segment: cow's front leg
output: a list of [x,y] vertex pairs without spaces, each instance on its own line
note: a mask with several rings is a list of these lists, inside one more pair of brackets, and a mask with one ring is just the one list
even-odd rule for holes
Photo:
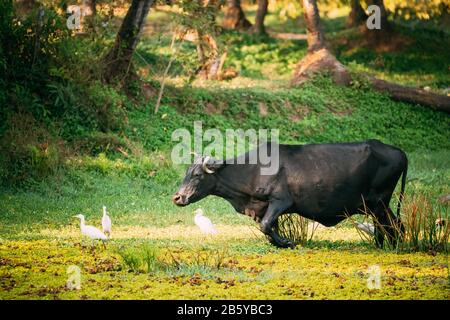
[[281,214],[293,204],[292,200],[275,200],[277,201],[272,201],[269,205],[267,210],[260,224],[261,228],[261,231],[271,239],[271,243],[278,247],[286,248],[288,247],[292,247],[293,243],[289,240],[281,237],[275,232],[274,232],[273,228],[280,214]]

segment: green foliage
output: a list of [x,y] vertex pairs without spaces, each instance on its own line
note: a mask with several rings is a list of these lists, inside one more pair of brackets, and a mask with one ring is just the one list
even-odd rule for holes
[[[349,141],[375,138],[400,147],[409,152],[422,149],[433,150],[449,148],[448,116],[422,107],[395,102],[384,95],[374,92],[361,83],[355,83],[353,88],[336,87],[327,77],[317,77],[315,80],[304,84],[301,88],[279,89],[273,92],[257,88],[233,89],[215,89],[189,88],[167,91],[163,103],[176,106],[179,112],[172,107],[163,106],[161,114],[149,116],[147,111],[135,110],[129,114],[130,128],[130,136],[143,142],[144,147],[156,150],[167,150],[173,146],[170,134],[176,128],[185,128],[193,132],[193,122],[200,119],[203,123],[203,128],[217,128],[224,133],[227,128],[257,129],[262,128],[280,128],[280,142],[291,143],[311,143]],[[268,110],[267,116],[260,116],[259,104],[264,104]],[[146,121],[151,121],[154,126],[145,126]],[[205,113],[205,109],[213,109],[209,113]],[[213,110],[222,110],[217,113]]]
[[[89,39],[71,37],[65,23],[64,17],[58,15],[52,5],[44,7],[44,14],[40,23],[37,9],[28,15],[20,16],[15,13],[12,1],[5,1],[0,4],[0,68],[2,76],[0,78],[0,133],[4,138],[1,143],[2,155],[1,182],[16,185],[22,184],[28,179],[40,179],[53,172],[66,155],[60,145],[60,139],[70,142],[85,137],[92,137],[89,148],[93,154],[108,148],[104,143],[104,139],[96,139],[100,133],[123,130],[127,119],[125,108],[131,104],[124,94],[111,87],[105,86],[98,81],[98,64],[92,62],[91,57],[101,55],[102,46],[100,44],[103,39],[101,35],[93,40]],[[48,144],[43,154],[40,150],[39,144]],[[20,117],[25,117],[22,125]],[[93,146],[96,141],[99,145]]]
[[0,142],[0,180],[9,185],[20,185],[24,183],[28,180],[39,180],[54,172],[54,171],[61,163],[60,155],[61,153],[61,147],[54,139],[50,132],[43,126],[38,124],[30,114],[17,114],[8,119],[9,127],[4,133],[3,138]]
[[49,113],[45,108],[45,104],[42,98],[43,91],[49,79],[49,69],[58,51],[58,46],[67,35],[65,29],[61,28],[62,21],[52,10],[48,9],[40,27],[38,22],[37,11],[23,19],[16,18],[11,0],[0,3],[0,103],[0,112],[1,134],[6,128],[6,121],[10,112],[27,111],[37,116],[45,116]]
[[204,2],[198,1],[192,1],[178,0],[180,1],[175,1],[175,5],[179,6],[182,14],[176,16],[176,22],[180,25],[184,26],[188,29],[200,30],[204,32],[209,32],[216,33],[219,29],[215,21],[215,19],[220,8],[220,1],[209,1],[206,6]]
[[137,273],[144,271],[150,274],[160,271],[163,268],[168,267],[161,260],[159,252],[157,248],[148,244],[145,244],[140,249],[132,247],[132,248],[123,249],[118,250],[119,255],[121,256],[124,266],[130,271]]
[[128,142],[123,139],[123,138],[112,132],[106,132],[108,133],[94,131],[86,136],[80,136],[75,139],[72,144],[74,153],[96,156],[102,153],[109,154],[112,156],[120,153],[126,155],[129,151],[131,147]]
[[141,264],[141,260],[135,249],[134,248],[132,249],[123,249],[118,252],[122,259],[125,266],[131,271],[135,272],[139,272]]
[[200,249],[188,256],[169,250],[163,250],[153,245],[145,244],[138,247],[131,247],[126,249],[122,248],[117,251],[122,259],[123,264],[127,270],[137,273],[144,272],[149,274],[153,274],[157,273],[161,275],[167,274],[172,275],[191,275],[202,274],[209,277],[212,271],[218,271],[227,268],[228,251],[223,249]]
[[142,255],[143,262],[146,268],[147,273],[151,273],[158,269],[158,250],[155,248],[148,245],[146,245],[143,249],[143,257]]
[[243,76],[255,78],[263,78],[272,73],[283,75],[291,75],[293,69],[295,65],[299,60],[299,56],[305,55],[307,47],[305,42],[281,41],[265,36],[257,36],[229,31],[223,35],[224,40],[229,48],[227,61],[224,67],[233,67]]
[[[428,86],[438,91],[445,89],[449,86],[448,67],[448,62],[450,59],[450,54],[446,49],[450,44],[448,35],[442,31],[418,29],[412,29],[408,26],[404,26],[396,25],[395,29],[397,34],[393,44],[396,49],[385,52],[374,50],[377,49],[367,45],[358,33],[348,32],[339,33],[332,39],[336,52],[337,58],[350,68],[350,70],[369,73],[381,78],[407,85],[424,87]],[[348,43],[355,43],[352,47],[348,47]]]

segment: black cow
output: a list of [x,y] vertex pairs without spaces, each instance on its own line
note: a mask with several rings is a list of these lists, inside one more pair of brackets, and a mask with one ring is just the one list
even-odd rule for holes
[[[290,247],[292,243],[275,232],[274,227],[280,214],[296,213],[327,226],[333,226],[351,215],[366,212],[373,214],[378,222],[375,233],[376,242],[379,246],[383,245],[384,235],[387,231],[389,240],[394,241],[398,239],[398,230],[404,230],[399,217],[401,201],[404,193],[408,161],[405,153],[399,149],[376,140],[369,140],[364,142],[346,143],[295,145],[279,145],[279,168],[274,175],[260,175],[261,164],[248,164],[251,153],[255,153],[260,147],[241,156],[245,158],[247,164],[238,164],[237,158],[232,161],[219,162],[207,157],[201,159],[188,168],[182,185],[172,199],[177,206],[185,206],[198,201],[209,195],[216,195],[229,201],[237,212],[251,216],[260,224],[262,232],[267,235],[273,244],[280,247]],[[401,192],[396,217],[388,206],[399,179],[402,174]],[[270,157],[270,142],[267,148]]]

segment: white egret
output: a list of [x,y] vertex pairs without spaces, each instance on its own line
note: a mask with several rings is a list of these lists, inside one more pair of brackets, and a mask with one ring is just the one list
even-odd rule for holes
[[374,236],[375,234],[375,228],[373,224],[367,223],[361,223],[357,221],[354,221],[354,224],[356,228],[364,232],[370,236]]
[[107,211],[106,206],[103,206],[103,211],[102,224],[103,232],[110,238],[111,235],[111,231],[112,223]]
[[210,219],[203,215],[203,210],[199,208],[195,212],[196,214],[194,220],[195,223],[200,229],[204,234],[216,234],[217,232],[215,229],[213,224]]
[[84,215],[80,214],[73,216],[80,219],[80,227],[82,235],[86,236],[93,240],[102,240],[104,244],[107,239],[106,235],[100,230],[97,228],[93,226],[87,225],[85,225],[85,219]]

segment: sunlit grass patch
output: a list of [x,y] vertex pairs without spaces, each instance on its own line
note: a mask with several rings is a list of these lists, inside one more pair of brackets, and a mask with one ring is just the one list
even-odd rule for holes
[[[213,236],[205,236],[196,226],[176,225],[172,225],[167,227],[161,228],[149,226],[145,227],[139,226],[114,226],[111,239],[110,241],[127,239],[170,240],[177,240],[190,241],[200,243],[204,243],[225,241],[237,241],[241,239],[253,239],[258,242],[263,237],[259,230],[254,226],[240,225],[224,225],[218,224],[214,226],[216,227],[218,234]],[[74,239],[82,237],[78,227],[74,226],[57,229],[42,229],[39,234],[45,238],[58,239]]]

